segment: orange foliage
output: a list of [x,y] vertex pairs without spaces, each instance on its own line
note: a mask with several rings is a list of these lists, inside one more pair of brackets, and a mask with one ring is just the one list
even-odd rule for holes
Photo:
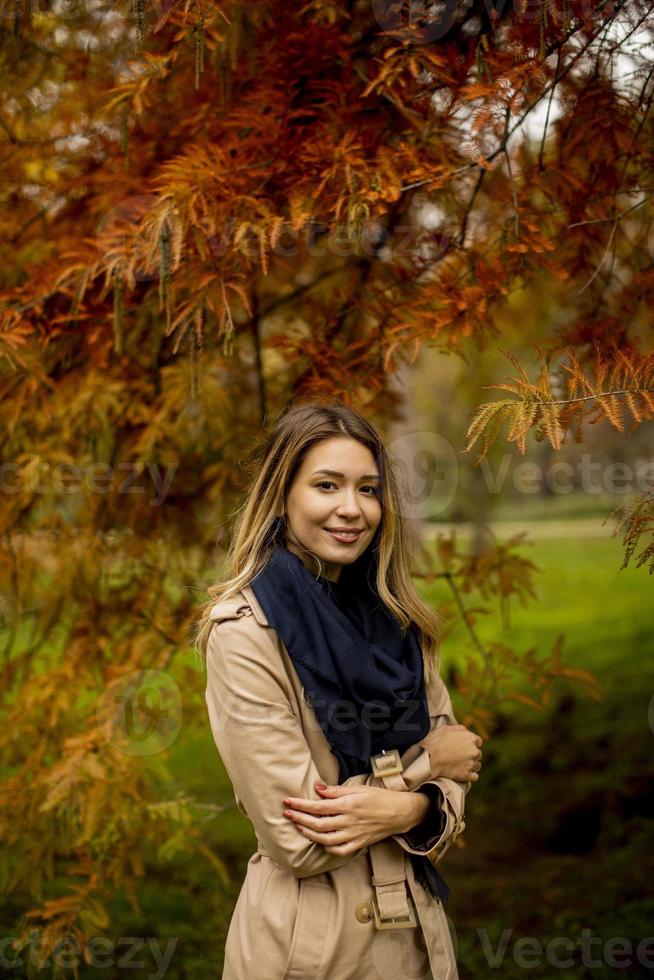
[[[4,718],[0,760],[7,774],[0,811],[0,880],[26,897],[25,936],[36,922],[47,947],[65,932],[85,937],[105,921],[107,894],[122,888],[133,903],[146,858],[163,859],[186,847],[223,867],[203,840],[192,798],[161,799],[170,776],[159,752],[145,761],[104,738],[95,706],[99,693],[133,671],[174,669],[178,686],[199,693],[198,674],[175,654],[189,647],[191,616],[216,559],[216,538],[240,488],[240,462],[261,422],[292,397],[336,391],[383,423],[394,419],[399,400],[389,376],[425,344],[462,354],[498,335],[497,316],[511,291],[545,273],[571,312],[566,324],[543,325],[541,374],[535,383],[517,360],[509,398],[481,406],[467,434],[486,451],[505,423],[522,452],[529,431],[559,447],[567,426],[604,417],[622,431],[624,409],[636,423],[652,418],[653,356],[638,347],[653,297],[650,179],[654,90],[647,53],[631,52],[633,73],[622,79],[612,68],[649,10],[645,0],[524,4],[461,3],[449,25],[397,20],[388,11],[407,5],[164,0],[51,7],[17,1],[4,5],[0,27],[0,147],[4,225],[0,249],[0,402],[4,491],[0,504]],[[485,609],[461,604],[468,589],[499,597],[531,595],[531,566],[509,542],[466,563],[453,544],[438,547],[467,629]],[[545,658],[474,644],[477,660],[460,684],[479,723],[491,727],[492,669],[474,692],[479,662],[509,672],[517,665],[533,682],[532,704],[543,704],[550,679],[563,675],[592,689],[590,678],[561,665],[559,645]],[[651,499],[626,515],[628,555],[651,526]],[[200,697],[185,702],[185,725],[205,722]],[[523,130],[541,107],[546,117],[536,138]],[[555,368],[568,398],[552,393]]]

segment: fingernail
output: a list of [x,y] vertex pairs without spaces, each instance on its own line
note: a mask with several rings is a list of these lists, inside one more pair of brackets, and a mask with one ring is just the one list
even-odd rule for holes
[[326,784],[321,782],[317,782],[316,784],[317,788],[322,789],[324,789],[323,790],[327,788]]

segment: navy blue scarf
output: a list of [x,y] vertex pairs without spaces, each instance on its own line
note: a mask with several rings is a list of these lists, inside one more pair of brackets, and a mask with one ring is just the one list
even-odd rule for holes
[[[286,648],[339,767],[339,784],[352,775],[371,772],[370,757],[385,749],[398,749],[400,754],[427,734],[430,727],[429,708],[425,693],[423,658],[415,626],[411,625],[403,637],[398,620],[386,609],[370,581],[362,558],[342,568],[339,583],[309,573],[298,556],[284,547],[276,547],[265,566],[250,584],[271,626],[275,629]],[[446,902],[450,894],[447,884],[428,858],[410,854],[417,880],[434,897]]]

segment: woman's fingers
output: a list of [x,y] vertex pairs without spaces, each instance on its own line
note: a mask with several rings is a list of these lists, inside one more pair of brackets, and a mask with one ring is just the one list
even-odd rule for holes
[[300,811],[291,809],[283,810],[283,815],[293,820],[296,824],[300,824],[316,831],[331,831],[341,829],[344,825],[342,816],[317,816]]
[[332,814],[342,813],[345,805],[343,799],[338,798],[332,799],[317,799],[319,800],[287,797],[282,801],[287,809],[301,810],[315,815],[326,814]]
[[345,830],[321,831],[317,831],[307,826],[295,824],[299,831],[305,836],[315,842],[325,845],[335,845],[347,843],[352,839],[352,833]]

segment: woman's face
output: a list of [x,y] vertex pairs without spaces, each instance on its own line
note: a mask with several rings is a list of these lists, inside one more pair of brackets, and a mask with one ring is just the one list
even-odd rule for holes
[[[380,475],[374,457],[368,448],[352,438],[343,436],[326,439],[312,447],[295,476],[287,496],[286,504],[288,549],[299,556],[308,568],[311,558],[303,554],[300,548],[306,548],[320,557],[326,564],[325,576],[332,581],[338,581],[343,565],[353,563],[368,547],[381,520]],[[346,534],[348,530],[359,534]],[[336,530],[343,532],[339,537]]]

